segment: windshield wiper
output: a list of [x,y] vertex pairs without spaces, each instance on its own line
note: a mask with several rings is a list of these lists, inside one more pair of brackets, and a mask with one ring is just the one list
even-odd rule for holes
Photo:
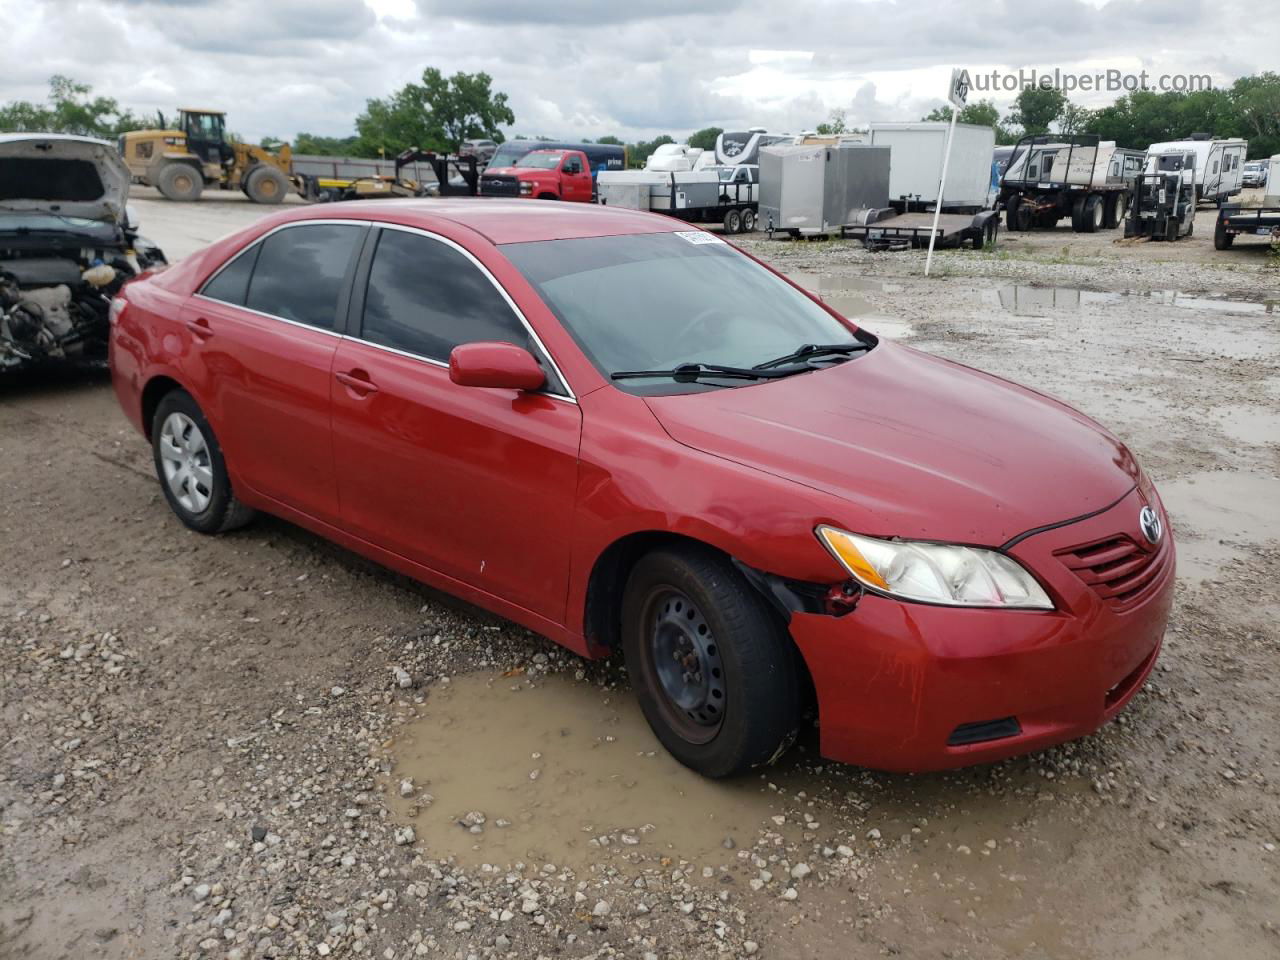
[[752,369],[757,371],[766,370],[787,364],[817,356],[833,354],[842,355],[869,350],[874,345],[859,341],[837,344],[803,344],[795,352],[757,364]]
[[702,378],[723,378],[757,380],[777,378],[812,369],[807,366],[785,369],[768,369],[746,368],[704,363],[685,363],[669,369],[654,370],[616,371],[609,374],[612,380],[643,378],[670,378],[680,382],[692,382]]

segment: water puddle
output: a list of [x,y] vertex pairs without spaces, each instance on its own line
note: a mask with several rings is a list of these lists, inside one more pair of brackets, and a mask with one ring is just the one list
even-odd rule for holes
[[1206,471],[1159,484],[1160,494],[1171,515],[1177,537],[1179,576],[1190,580],[1215,580],[1222,566],[1247,552],[1245,547],[1280,540],[1280,510],[1275,509],[1280,500],[1280,478],[1246,473]]
[[894,339],[903,339],[913,336],[915,331],[910,323],[885,315],[876,313],[873,305],[864,294],[868,292],[899,293],[907,289],[904,284],[859,277],[826,278],[812,273],[793,272],[786,274],[788,278],[818,296],[833,309],[876,335]]
[[[721,865],[735,858],[729,847],[752,846],[762,827],[783,835],[797,826],[774,822],[787,804],[763,778],[753,776],[728,783],[706,780],[677,763],[653,736],[630,691],[610,691],[555,675],[530,680],[471,673],[432,690],[422,716],[411,723],[394,747],[396,763],[388,788],[396,819],[413,825],[419,849],[432,858],[454,857],[462,864],[550,863],[575,867],[614,858],[633,863],[659,863],[664,856]],[[401,783],[412,780],[412,794],[402,796]]]
[[1087,307],[1112,305],[1126,302],[1141,301],[1155,305],[1239,315],[1275,315],[1280,298],[1249,299],[1210,294],[1188,294],[1172,289],[1148,291],[1101,291],[1084,288],[1029,285],[1005,285],[983,291],[984,301],[1017,316],[1043,316],[1054,313],[1078,311]]

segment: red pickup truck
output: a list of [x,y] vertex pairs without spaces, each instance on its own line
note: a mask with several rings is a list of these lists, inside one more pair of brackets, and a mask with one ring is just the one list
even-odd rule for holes
[[591,202],[593,198],[593,179],[586,154],[576,150],[546,149],[532,151],[508,167],[486,169],[480,179],[479,194],[487,196],[529,197],[536,199],[551,199],[582,202]]

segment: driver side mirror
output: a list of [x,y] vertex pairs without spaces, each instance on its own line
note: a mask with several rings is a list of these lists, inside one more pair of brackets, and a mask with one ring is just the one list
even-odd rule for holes
[[450,381],[461,386],[536,391],[546,384],[545,374],[535,358],[528,350],[506,342],[482,341],[458,345],[451,352],[449,362]]

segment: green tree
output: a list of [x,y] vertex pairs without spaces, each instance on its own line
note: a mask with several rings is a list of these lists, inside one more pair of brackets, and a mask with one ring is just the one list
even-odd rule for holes
[[356,127],[364,150],[383,151],[390,155],[412,147],[442,151],[456,151],[464,139],[486,138],[501,142],[503,138],[499,126],[515,123],[506,93],[491,91],[492,78],[486,73],[457,73],[447,78],[437,68],[429,67],[423,70],[421,83],[410,83],[387,97],[367,100],[365,111],[356,120]]
[[711,126],[697,131],[689,136],[686,142],[689,146],[709,150],[713,150],[719,135],[723,132],[723,128]]
[[1013,112],[1006,118],[1006,122],[1021,129],[1024,135],[1036,135],[1046,133],[1052,124],[1060,118],[1068,102],[1065,94],[1061,90],[1036,85],[1022,90],[1015,99]]
[[1065,135],[1079,134],[1085,131],[1093,111],[1067,101],[1058,119],[1058,131]]
[[[1005,126],[1001,125],[999,110],[993,100],[985,99],[969,103],[961,109],[956,122],[984,126],[991,126],[995,132],[995,143],[1000,144],[1009,144],[1016,141]],[[925,121],[934,121],[949,122],[953,111],[951,106],[945,105],[933,110],[921,119]]]
[[332,137],[316,135],[300,131],[295,137],[292,148],[295,153],[307,155],[348,156],[358,157],[377,156],[363,151],[363,145],[359,137],[353,135],[346,137]]
[[1247,137],[1250,141],[1249,154],[1251,158],[1265,158],[1280,152],[1280,74],[1268,71],[1255,76],[1242,77],[1236,80],[1228,94],[1238,125],[1234,134]]
[[827,121],[817,124],[816,133],[823,136],[834,136],[847,132],[847,115],[844,109],[833,109]]
[[676,142],[670,135],[661,135],[650,141],[640,141],[630,146],[627,151],[631,165],[635,167],[642,167],[647,159],[659,146]]
[[13,101],[0,108],[0,131],[52,132],[111,139],[126,131],[141,128],[147,124],[143,119],[120,107],[113,97],[91,97],[92,88],[62,75],[54,75],[49,82],[49,95],[46,104],[35,104],[25,101]]
[[617,137],[612,135],[606,135],[597,139],[596,143],[608,145],[616,145],[621,146],[625,145],[623,141]]

